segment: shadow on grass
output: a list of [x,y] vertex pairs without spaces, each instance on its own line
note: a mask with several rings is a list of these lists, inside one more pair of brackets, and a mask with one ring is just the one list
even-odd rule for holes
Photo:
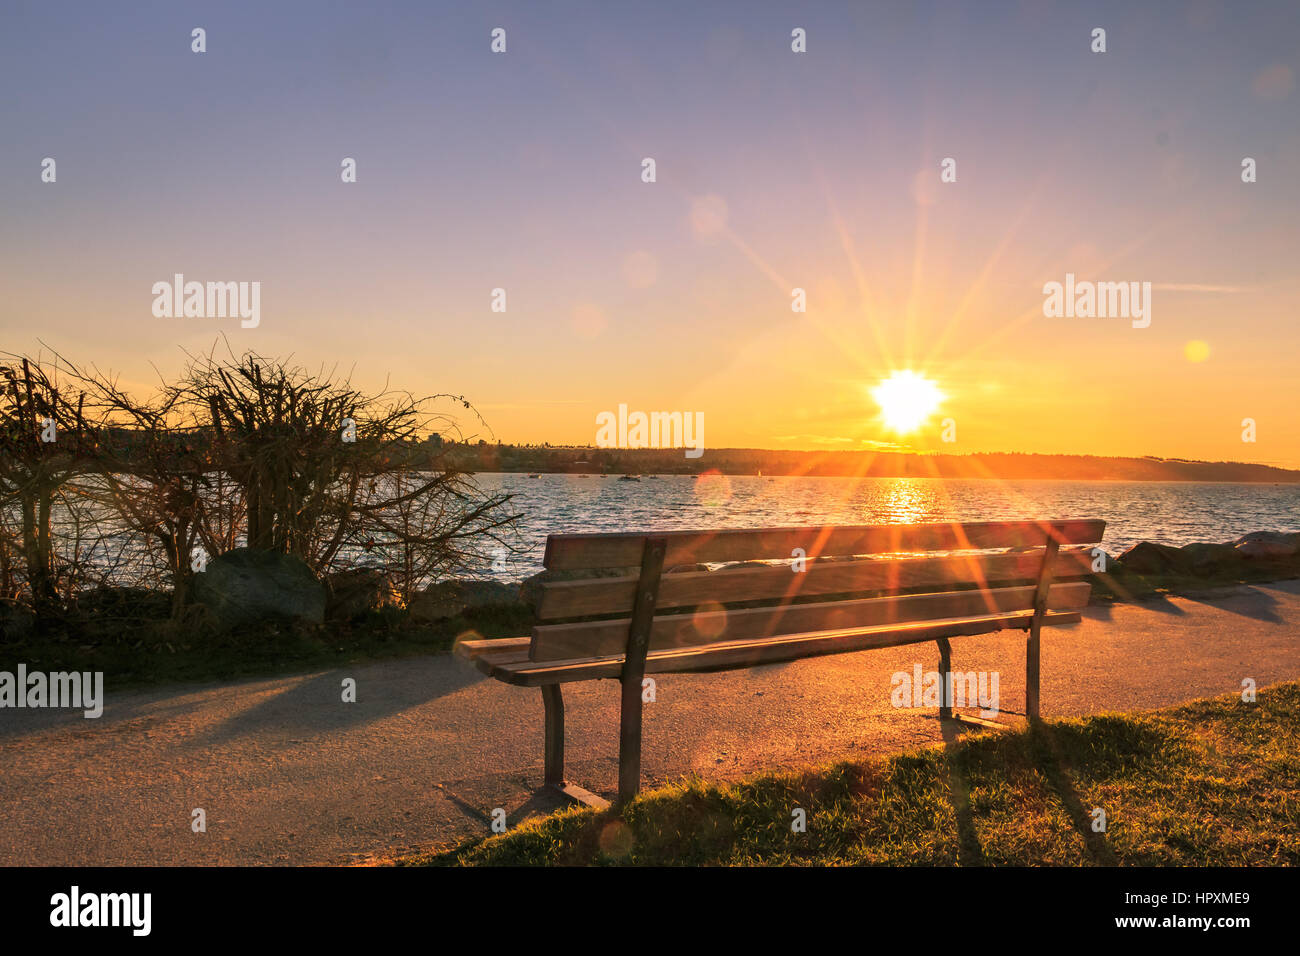
[[962,866],[982,866],[987,864],[979,838],[970,799],[971,787],[969,770],[965,756],[969,752],[963,740],[970,730],[956,721],[941,720],[942,733],[945,744],[945,760],[953,810],[956,817],[959,861]]
[[1063,745],[1062,736],[1070,736],[1067,732],[1046,723],[1031,726],[1027,741],[1033,749],[1034,764],[1044,775],[1064,808],[1072,826],[1081,836],[1091,859],[1100,865],[1115,866],[1118,862],[1103,833],[1094,830],[1092,812],[1086,808],[1074,786],[1065,756],[1067,747]]
[[[1204,848],[1173,846],[1163,829],[1141,836],[1135,829],[1164,812],[1162,786],[1180,783],[1194,788],[1206,768],[1195,765],[1185,735],[1209,726],[1183,709],[1168,717],[1112,714],[967,737],[962,725],[944,720],[944,744],[914,752],[859,762],[845,762],[796,773],[764,775],[725,785],[691,779],[643,795],[621,811],[569,810],[528,822],[506,834],[401,863],[516,865],[630,864],[635,865],[992,865],[1115,865],[1138,862],[1194,863],[1178,854],[1203,853]],[[1110,793],[1112,821],[1121,806],[1129,822],[1128,844],[1112,844],[1112,835],[1093,831],[1092,810],[1101,793]],[[806,812],[807,827],[801,830],[791,826],[792,808]],[[1163,855],[1152,855],[1150,840]]]
[[[1084,719],[1034,723],[1019,731],[951,743],[945,749],[945,761],[960,768],[960,776],[969,782],[967,792],[980,786],[990,793],[1006,788],[1020,804],[1011,806],[1009,797],[987,809],[1021,818],[1026,837],[1035,837],[1034,829],[1049,826],[1053,803],[1062,812],[1069,826],[1081,839],[1087,863],[1111,867],[1121,864],[1105,833],[1094,831],[1091,801],[1085,801],[1080,791],[1157,777],[1180,764],[1184,751],[1169,729],[1153,718],[1105,714]],[[963,803],[954,787],[952,804],[960,822]],[[1057,846],[1054,862],[1061,862],[1070,855],[1068,846]]]
[[[965,739],[960,723],[944,721],[943,766],[947,774],[951,804],[956,822],[959,862],[963,866],[991,865],[977,831],[971,795],[980,785],[1007,784],[1029,791],[1040,789],[1040,781],[1045,782],[1074,830],[1081,836],[1090,861],[1098,865],[1115,866],[1118,862],[1103,833],[1093,831],[1092,810],[1085,805],[1074,782],[1074,770],[1083,755],[1092,755],[1084,761],[1088,777],[1095,773],[1103,777],[1118,770],[1134,756],[1160,746],[1165,739],[1155,732],[1127,733],[1131,728],[1125,724],[1123,738],[1099,745],[1096,734],[1080,735],[1076,726],[1045,723],[1028,724],[1022,732],[999,732],[973,740]],[[1097,756],[1103,751],[1112,751],[1107,758]]]

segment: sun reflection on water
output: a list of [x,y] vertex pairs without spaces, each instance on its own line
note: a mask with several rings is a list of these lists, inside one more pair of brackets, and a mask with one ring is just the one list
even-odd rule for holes
[[942,512],[939,501],[939,488],[937,482],[906,478],[891,479],[891,485],[882,497],[880,504],[884,513],[880,517],[880,523],[918,523],[935,520],[934,516]]

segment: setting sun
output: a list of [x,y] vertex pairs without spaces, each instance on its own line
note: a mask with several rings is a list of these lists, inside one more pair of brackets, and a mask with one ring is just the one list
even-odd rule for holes
[[913,371],[897,371],[870,392],[881,409],[881,416],[887,427],[902,434],[913,431],[931,416],[945,397],[934,382]]

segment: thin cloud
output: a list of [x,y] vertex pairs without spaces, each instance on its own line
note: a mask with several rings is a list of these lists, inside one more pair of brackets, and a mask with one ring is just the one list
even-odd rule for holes
[[903,451],[912,450],[913,445],[867,439],[858,439],[841,436],[829,436],[804,433],[789,435],[775,436],[774,440],[778,442],[793,442],[800,441],[810,443],[815,445],[862,446],[875,450],[892,451]]
[[1153,290],[1181,292],[1196,292],[1220,294],[1231,294],[1251,291],[1250,288],[1224,285],[1188,283],[1162,283],[1153,285]]

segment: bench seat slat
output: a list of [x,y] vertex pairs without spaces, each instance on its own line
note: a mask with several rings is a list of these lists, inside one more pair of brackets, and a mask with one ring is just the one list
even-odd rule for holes
[[638,567],[646,537],[667,539],[666,567],[683,564],[790,558],[795,548],[803,549],[806,557],[913,552],[1038,547],[1045,545],[1049,532],[1063,545],[1100,542],[1106,522],[1098,520],[1069,520],[1061,521],[990,522],[783,528],[750,530],[730,529],[645,533],[550,534],[543,563],[548,570]]
[[[653,652],[646,658],[645,673],[710,672],[795,660],[800,658],[933,641],[939,638],[976,635],[1008,629],[1028,629],[1033,611],[1027,610],[1012,613],[953,620],[927,621],[901,626],[845,629],[775,637],[757,641],[731,642]],[[521,660],[494,662],[484,655],[474,661],[482,673],[506,683],[521,686],[537,686],[622,676],[622,655],[598,659],[587,658],[564,661],[540,662]],[[1048,612],[1042,622],[1044,626],[1076,623],[1082,619],[1079,611]]]
[[499,657],[503,655],[523,655],[522,659],[526,659],[531,640],[531,636],[509,638],[462,640],[456,642],[452,650],[455,655],[467,660],[475,660],[480,657]]
[[[651,651],[741,640],[757,640],[784,634],[873,626],[1011,612],[1033,608],[1034,586],[969,590],[733,610],[702,611],[656,617],[650,631]],[[530,656],[534,662],[610,656],[624,652],[630,621],[621,619],[569,624],[540,625],[534,628]],[[1058,584],[1052,587],[1048,606],[1056,611],[1085,606],[1092,586],[1087,581]]]
[[[809,563],[803,572],[795,572],[787,565],[664,574],[656,601],[657,609],[695,606],[713,601],[728,603],[916,587],[1035,580],[1041,571],[1044,549],[1027,552]],[[630,612],[635,599],[637,576],[543,583],[537,613],[541,620]],[[1053,579],[1078,577],[1092,573],[1091,548],[1062,550],[1054,566]]]

